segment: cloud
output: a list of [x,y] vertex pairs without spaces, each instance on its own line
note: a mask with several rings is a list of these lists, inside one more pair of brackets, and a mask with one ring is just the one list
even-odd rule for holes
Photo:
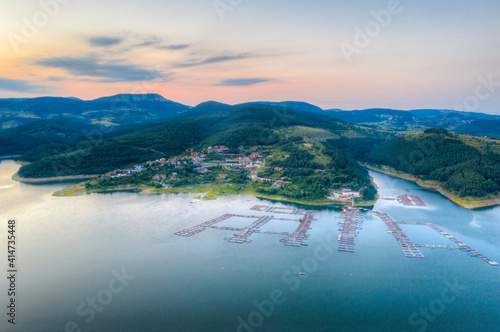
[[143,47],[156,45],[160,43],[164,42],[164,39],[158,36],[151,35],[149,36],[144,36],[146,37],[138,36],[134,36],[133,39],[137,39],[139,40],[136,44],[130,45],[133,47]]
[[176,44],[174,45],[158,46],[157,49],[172,50],[182,50],[191,47],[191,45],[187,44]]
[[47,89],[38,85],[32,83],[31,81],[14,79],[2,78],[0,76],[0,90],[5,91],[16,92],[29,93],[42,92],[46,92]]
[[62,77],[50,76],[46,78],[46,80],[51,81],[62,81],[66,80],[66,79]]
[[264,78],[241,78],[237,79],[225,79],[220,83],[216,85],[220,86],[249,86],[270,81],[270,79]]
[[77,76],[95,77],[100,79],[101,82],[128,82],[148,80],[159,79],[168,75],[157,70],[148,70],[140,66],[124,62],[123,60],[111,61],[104,61],[97,58],[86,56],[88,57],[57,57],[41,59],[34,62],[34,64],[45,67],[58,68],[66,70],[71,74]]
[[146,41],[136,44],[132,45],[130,48],[144,47],[149,46],[155,45],[158,42],[152,41]]
[[89,43],[93,46],[103,47],[112,46],[120,43],[124,40],[123,39],[118,37],[93,37],[89,39]]
[[236,60],[243,59],[250,57],[252,55],[246,54],[241,54],[237,55],[225,55],[208,58],[204,60],[197,60],[199,61],[193,60],[182,63],[175,63],[174,66],[176,68],[183,68],[188,67],[199,66],[209,64],[219,63],[224,62]]
[[167,40],[163,37],[155,35],[149,35],[145,36],[141,35],[136,35],[124,34],[124,37],[109,37],[101,36],[93,37],[88,40],[90,45],[102,48],[121,44],[122,49],[114,49],[116,52],[123,53],[137,48],[150,47],[160,50],[182,50],[191,47],[191,45],[183,43],[173,44],[168,44]]

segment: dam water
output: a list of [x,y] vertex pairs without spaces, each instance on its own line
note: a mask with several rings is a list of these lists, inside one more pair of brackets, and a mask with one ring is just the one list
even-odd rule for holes
[[[280,214],[251,210],[255,205],[290,206],[246,196],[231,196],[202,202],[187,194],[152,196],[129,193],[99,194],[70,197],[53,197],[52,193],[68,184],[27,185],[10,180],[20,166],[11,161],[1,161],[0,166],[0,249],[4,256],[0,268],[7,274],[7,220],[17,220],[17,314],[15,327],[8,323],[6,314],[8,281],[5,277],[0,280],[0,300],[3,308],[0,331],[238,331],[500,331],[500,269],[458,250],[419,248],[425,258],[407,258],[382,220],[371,212],[362,211],[364,222],[355,241],[356,253],[337,251],[340,215],[339,209],[323,209],[315,215],[308,232],[307,246],[284,246],[279,233],[294,233],[302,216]],[[500,207],[471,211],[458,206],[438,194],[421,188],[411,182],[372,172],[382,198],[406,194],[419,196],[427,206],[406,206],[395,200],[379,200],[375,207],[397,221],[412,222],[430,222],[495,261],[500,261]],[[209,228],[189,238],[174,234],[226,214],[276,216],[260,228],[264,233],[252,233],[250,242],[239,244],[225,241],[236,233],[223,227],[243,229],[255,221],[243,217],[224,220],[218,229]],[[428,227],[403,223],[401,228],[414,243],[450,246],[450,241]]]

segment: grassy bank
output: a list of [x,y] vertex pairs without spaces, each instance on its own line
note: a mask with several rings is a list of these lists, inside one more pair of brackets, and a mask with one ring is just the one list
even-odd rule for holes
[[[208,200],[212,199],[216,199],[223,196],[238,195],[250,195],[264,199],[298,204],[309,206],[342,206],[350,203],[341,201],[335,201],[325,198],[326,199],[311,200],[297,199],[280,196],[264,195],[251,190],[247,186],[227,183],[212,183],[208,184],[168,188],[156,188],[144,185],[123,185],[110,187],[86,189],[84,182],[59,190],[52,195],[58,197],[74,196],[97,193],[130,192],[134,191],[143,194],[149,194],[188,193],[194,194],[199,198]],[[376,201],[368,201],[356,200],[355,205],[363,207],[372,207]]]
[[65,176],[45,178],[24,178],[19,176],[17,172],[12,176],[12,180],[24,183],[33,184],[47,184],[67,182],[72,182],[84,180],[89,180],[100,175],[89,175],[69,176]]

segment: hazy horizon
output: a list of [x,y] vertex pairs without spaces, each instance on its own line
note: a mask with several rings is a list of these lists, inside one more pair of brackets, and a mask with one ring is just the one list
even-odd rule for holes
[[[328,107],[324,108],[314,104],[307,101],[299,100],[273,100],[275,101],[267,100],[251,100],[249,101],[245,101],[241,103],[229,103],[230,106],[235,106],[240,104],[253,103],[265,102],[274,103],[295,102],[306,103],[315,106],[319,107],[324,110],[333,110],[346,111],[348,112],[353,111],[357,111],[375,109],[386,109],[390,110],[403,111],[407,112],[419,110],[426,110],[457,111],[452,109],[428,108],[406,109],[402,109],[379,107],[372,107],[361,109],[344,109],[333,107]],[[119,93],[114,95],[105,95],[95,98],[85,99],[73,96],[55,96],[45,95],[34,97],[25,97],[9,98],[11,97],[0,98],[1,99],[25,99],[48,98],[56,98],[77,99],[83,101],[92,101],[100,98],[104,98],[113,97],[119,95],[127,95],[130,93]],[[188,104],[184,104],[178,101],[170,99],[168,97],[158,94],[167,100],[185,105],[193,108],[197,106],[206,102],[215,102],[224,103],[216,100],[207,100],[197,104],[192,105]],[[481,113],[495,115],[499,115],[495,113],[481,112],[474,112],[477,113]],[[137,96],[146,95],[148,94],[135,94]],[[465,109],[464,112],[468,112]],[[152,94],[157,94],[155,93],[149,93]]]
[[361,1],[333,3],[323,0],[310,4],[295,0],[285,3],[256,1],[196,0],[190,2],[146,0],[141,2],[111,0],[105,3],[94,1],[51,0],[14,2],[0,0],[4,12],[0,25],[4,34],[0,41],[0,98],[52,96],[73,96],[86,100],[123,93],[158,93],[170,100],[193,106],[208,100],[234,104],[258,100],[301,100],[325,109],[334,108],[351,110],[372,108],[411,109],[454,109],[499,115],[500,53],[497,42],[500,36],[500,2],[474,3],[467,1]]

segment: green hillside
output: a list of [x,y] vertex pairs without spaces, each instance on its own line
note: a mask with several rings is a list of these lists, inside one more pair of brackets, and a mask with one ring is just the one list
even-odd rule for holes
[[195,122],[174,122],[139,133],[110,139],[98,140],[87,140],[50,147],[43,147],[28,153],[22,159],[33,163],[23,166],[19,171],[20,177],[33,178],[38,178],[79,175],[101,174],[132,163],[139,163],[167,156],[172,156],[183,152],[188,148],[199,143],[208,132],[206,128]]
[[73,98],[47,97],[14,100],[14,99],[0,100],[0,128],[10,128],[35,121],[61,118],[81,121],[91,124],[98,124],[110,126],[132,123],[144,123],[169,119],[189,110],[188,106],[168,100],[157,94],[143,94],[139,95],[127,94],[121,94],[113,96],[100,98],[86,101]]
[[53,120],[43,120],[26,124],[18,127],[0,131],[0,156],[15,155],[20,155],[40,146],[55,144],[59,144],[83,137],[85,134],[98,129],[98,127],[86,123],[64,119],[55,119]]
[[500,138],[500,120],[477,120],[470,123],[459,126],[455,131],[456,133],[460,134],[464,134],[476,136],[485,136],[497,138]]
[[285,131],[281,133],[282,139],[270,148],[267,163],[268,169],[261,174],[266,177],[271,177],[275,174],[274,167],[282,167],[285,171],[280,175],[290,180],[291,185],[280,188],[271,188],[263,184],[258,191],[264,194],[277,195],[294,198],[300,198],[307,197],[315,199],[320,199],[326,197],[328,188],[335,188],[348,187],[354,190],[363,190],[364,197],[367,201],[374,199],[376,191],[370,181],[367,171],[353,158],[339,149],[325,146],[323,143],[311,138],[286,135]]
[[409,138],[399,138],[391,140],[378,147],[374,148],[368,155],[367,160],[371,164],[388,166],[398,171],[419,177],[426,181],[436,181],[442,184],[443,188],[456,195],[463,197],[479,197],[496,196],[500,190],[500,155],[488,148],[482,151],[475,147],[464,143],[460,136],[450,134],[443,130],[439,131],[428,130],[423,134]]
[[[135,134],[94,141],[83,141],[48,147],[42,147],[26,154],[22,159],[33,163],[22,168],[19,172],[20,176],[37,178],[72,175],[105,173],[119,165],[142,162],[159,155],[167,157],[180,153],[189,147],[196,147],[204,142],[209,145],[223,144],[236,148],[242,145],[248,146],[255,145],[269,145],[277,142],[277,136],[272,130],[281,129],[299,125],[322,128],[326,130],[333,131],[339,136],[357,130],[354,126],[334,120],[325,120],[308,113],[293,111],[262,106],[244,106],[235,109],[228,113],[205,115],[173,121]],[[69,164],[63,160],[77,156],[79,160],[77,166],[65,167],[52,167],[51,165]]]
[[[265,156],[267,165],[259,170],[259,176],[266,177],[266,182],[250,181],[248,175],[237,174],[229,170],[219,170],[223,172],[231,172],[244,186],[245,190],[267,196],[275,196],[304,201],[318,201],[327,202],[328,188],[350,187],[357,190],[362,190],[367,198],[374,198],[376,191],[369,179],[368,172],[357,163],[350,155],[327,143],[328,140],[346,137],[368,135],[365,131],[358,129],[354,126],[335,119],[326,120],[309,113],[294,111],[283,108],[250,105],[237,108],[229,112],[215,113],[182,119],[134,133],[116,137],[96,140],[84,140],[53,146],[40,147],[24,155],[22,159],[33,163],[22,167],[19,171],[20,176],[26,178],[39,178],[78,175],[103,174],[116,169],[161,158],[169,158],[182,155],[189,156],[191,151],[206,151],[209,146],[222,145],[229,147],[230,152],[249,154],[253,151],[260,151]],[[201,178],[189,175],[191,171],[187,169],[178,173],[188,177],[180,182],[194,184],[214,180],[207,175]],[[290,184],[284,186],[273,186],[273,182],[282,179]],[[102,186],[110,181],[91,184],[95,187]],[[275,172],[274,167],[283,167],[283,172]],[[148,178],[134,179],[138,183]],[[130,185],[125,179],[121,185]]]

